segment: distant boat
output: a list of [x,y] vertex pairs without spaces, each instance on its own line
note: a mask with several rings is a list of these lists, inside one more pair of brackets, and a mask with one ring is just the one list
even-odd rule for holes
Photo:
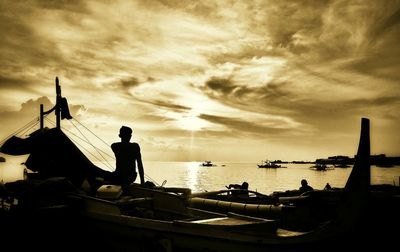
[[282,166],[270,161],[266,160],[264,161],[262,161],[261,164],[257,164],[258,168],[284,168],[286,167],[282,167]]
[[322,164],[318,163],[314,165],[309,168],[317,171],[325,171],[334,169],[333,167],[329,167],[325,164]]
[[206,160],[205,162],[204,160],[204,162],[199,165],[201,166],[210,167],[213,166],[217,166],[211,162],[213,161]]

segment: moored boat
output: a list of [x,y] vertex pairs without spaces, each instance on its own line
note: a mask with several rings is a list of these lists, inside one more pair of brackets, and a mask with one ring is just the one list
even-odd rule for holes
[[282,166],[268,160],[264,160],[259,164],[257,164],[258,168],[284,168],[286,167],[282,167]]
[[322,164],[318,163],[314,165],[309,168],[316,171],[323,171],[332,170],[335,168],[331,166],[327,166],[326,164]]

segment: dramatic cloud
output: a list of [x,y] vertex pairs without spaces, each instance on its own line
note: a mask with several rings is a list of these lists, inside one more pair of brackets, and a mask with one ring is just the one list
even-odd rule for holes
[[[89,127],[93,128],[109,142],[116,140],[118,128],[122,125],[131,125],[152,159],[162,156],[164,160],[190,160],[196,157],[203,161],[204,149],[216,146],[210,158],[215,160],[227,157],[229,153],[248,151],[248,161],[259,160],[263,150],[251,151],[253,145],[262,145],[280,159],[313,159],[321,155],[354,154],[354,140],[358,135],[360,117],[370,117],[373,127],[373,152],[399,156],[400,94],[399,84],[400,76],[400,0],[364,1],[331,0],[315,1],[300,0],[212,1],[180,1],[170,0],[148,1],[78,1],[7,1],[0,2],[0,29],[2,33],[0,44],[0,109],[2,118],[1,135],[8,135],[19,119],[23,125],[25,118],[38,115],[34,108],[42,101],[47,108],[54,99],[54,77],[59,76],[63,94],[71,104],[86,104],[71,107],[72,112],[84,115],[76,118]],[[20,111],[19,104],[25,104]]]
[[10,78],[4,76],[0,76],[0,89],[8,90],[13,89],[24,89],[28,87],[29,83],[26,81],[20,79],[16,79]]
[[[39,129],[39,123],[40,105],[42,104],[44,108],[44,111],[47,111],[54,107],[54,104],[50,101],[48,97],[41,97],[37,99],[32,99],[28,100],[20,105],[20,109],[16,111],[4,111],[0,112],[0,116],[6,123],[0,125],[0,137],[2,142],[6,136],[20,129],[29,124],[30,129]],[[74,118],[79,119],[81,115],[85,113],[86,109],[83,105],[79,105],[69,104],[70,113]],[[54,119],[49,119],[50,121],[54,122]],[[49,126],[50,127],[54,126],[51,123]]]

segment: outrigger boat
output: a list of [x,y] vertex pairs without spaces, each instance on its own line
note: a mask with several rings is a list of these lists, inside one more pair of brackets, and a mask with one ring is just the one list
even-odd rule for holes
[[[233,203],[227,204],[223,207],[228,208],[228,213],[219,215],[214,212],[201,210],[192,202],[201,199],[163,192],[156,189],[146,189],[132,186],[127,189],[127,204],[121,203],[119,198],[115,200],[106,200],[95,197],[82,195],[83,204],[81,210],[90,222],[105,233],[118,233],[118,244],[123,244],[127,247],[136,243],[131,240],[156,241],[157,244],[163,244],[164,249],[180,250],[201,251],[207,250],[220,251],[264,251],[268,248],[277,249],[293,249],[303,246],[311,248],[328,244],[349,235],[355,229],[360,217],[359,213],[367,206],[368,202],[370,170],[369,165],[369,119],[363,119],[359,149],[356,162],[344,189],[340,203],[337,207],[335,217],[325,223],[321,223],[306,231],[284,229],[279,226],[285,213],[277,205],[277,209],[254,207],[253,211],[265,211],[272,214],[279,212],[280,216],[279,221],[266,218],[260,218],[230,213],[229,208],[236,210]],[[247,208],[252,208],[251,204],[247,204]],[[188,202],[189,206],[184,202]]]
[[268,160],[265,160],[263,161],[259,164],[257,164],[258,168],[285,168],[287,167],[283,167],[280,165],[275,163]]
[[[312,223],[311,228],[306,224],[290,229],[290,221],[286,218],[286,208],[280,206],[263,208],[258,205],[244,204],[244,208],[256,212],[269,213],[263,217],[256,217],[245,214],[232,213],[239,207],[232,203],[225,203],[226,213],[221,213],[200,209],[199,205],[204,199],[191,196],[190,189],[157,187],[145,188],[134,184],[125,188],[115,185],[96,185],[96,176],[101,176],[102,172],[88,160],[60,129],[60,113],[67,110],[61,96],[61,90],[57,82],[57,103],[55,108],[57,119],[57,127],[49,130],[41,130],[27,139],[14,138],[3,145],[0,151],[10,154],[30,154],[26,166],[37,170],[37,180],[32,179],[22,183],[24,188],[18,191],[18,184],[5,185],[1,195],[2,202],[11,202],[9,210],[16,211],[0,211],[2,217],[7,223],[29,213],[29,217],[35,217],[34,213],[39,213],[43,221],[50,211],[51,216],[66,218],[74,223],[92,231],[102,238],[96,240],[97,247],[105,248],[109,246],[115,250],[202,251],[235,251],[296,250],[300,248],[319,249],[335,245],[338,240],[345,239],[360,225],[360,214],[369,204],[370,164],[369,119],[362,118],[360,141],[356,161],[336,208],[334,218],[322,223]],[[21,144],[22,149],[11,147],[16,143]],[[85,190],[85,181],[89,181],[91,186]],[[25,184],[36,184],[31,187],[26,187]],[[12,204],[16,201],[22,204]],[[45,113],[41,110],[41,116]],[[58,154],[62,148],[62,154]]]
[[256,191],[245,189],[225,189],[223,190],[211,191],[192,193],[190,196],[193,198],[201,198],[222,201],[233,202],[250,204],[276,204],[278,199],[278,198],[273,195],[267,195]]

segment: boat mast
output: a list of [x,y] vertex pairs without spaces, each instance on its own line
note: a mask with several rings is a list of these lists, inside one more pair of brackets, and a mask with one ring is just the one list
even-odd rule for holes
[[40,104],[40,129],[43,129],[44,127],[44,115],[48,114],[54,111],[55,111],[56,117],[56,128],[59,129],[60,129],[61,117],[61,99],[62,101],[61,92],[61,88],[59,84],[59,80],[57,76],[55,80],[56,88],[56,104],[54,107],[47,111],[44,111],[44,108],[43,104]]
[[60,129],[61,121],[61,108],[60,110],[61,102],[61,87],[60,87],[58,78],[57,76],[55,80],[56,84],[56,103],[55,107],[56,121],[56,128],[59,129]]

